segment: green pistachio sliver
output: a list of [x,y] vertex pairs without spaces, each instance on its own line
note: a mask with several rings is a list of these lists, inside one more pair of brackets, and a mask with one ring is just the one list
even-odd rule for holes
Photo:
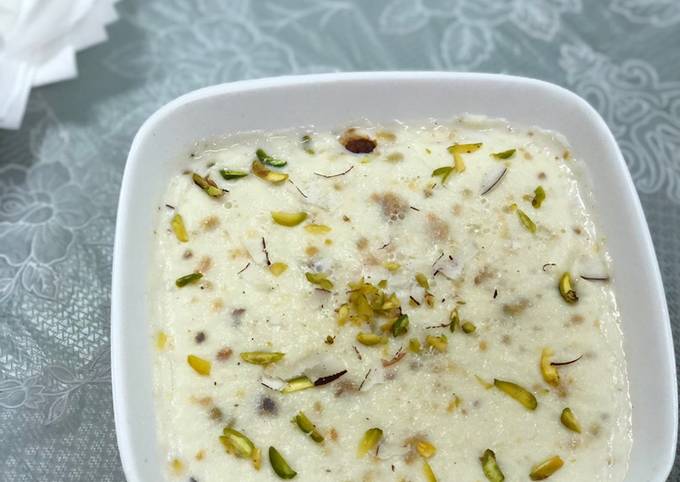
[[560,278],[558,286],[560,294],[564,300],[568,303],[572,304],[577,302],[579,298],[576,293],[572,286],[572,281],[571,276],[569,272],[564,272]]
[[374,427],[366,431],[361,440],[360,441],[357,452],[357,456],[361,458],[378,445],[382,439],[383,435],[383,431],[379,428]]
[[228,452],[233,455],[240,458],[251,458],[255,449],[253,442],[246,436],[242,433],[226,426],[223,431],[223,435],[219,437],[220,441]]
[[421,342],[416,338],[411,338],[409,341],[409,350],[414,353],[420,353],[422,349],[422,347]]
[[286,381],[286,384],[281,390],[282,393],[290,393],[303,390],[314,387],[314,384],[307,376],[303,375],[301,376],[295,377]]
[[423,473],[425,477],[426,482],[438,482],[437,478],[432,468],[427,460],[423,460]]
[[193,182],[203,190],[207,194],[212,197],[218,198],[224,195],[224,191],[217,186],[209,177],[203,177],[196,173],[192,173],[192,178]]
[[290,479],[294,478],[297,474],[289,465],[280,453],[271,445],[268,450],[270,463],[272,468],[279,478],[284,479]]
[[392,327],[392,333],[394,337],[397,337],[403,335],[408,331],[409,323],[409,319],[408,315],[402,314],[394,323]]
[[189,239],[182,216],[177,212],[173,217],[171,221],[171,227],[178,241],[183,242],[188,242]]
[[316,427],[302,411],[301,411],[294,417],[294,421],[301,431],[310,436],[314,442],[318,443],[322,443],[324,441],[324,437],[319,433]]
[[516,149],[512,148],[505,151],[490,154],[495,158],[498,159],[507,159],[511,157],[515,154],[516,150]]
[[529,410],[535,410],[538,404],[534,395],[530,392],[519,385],[512,382],[494,379],[494,386],[521,404]]
[[315,152],[313,148],[312,147],[312,140],[310,135],[303,135],[301,139],[302,145],[304,151],[311,155],[315,154]]
[[242,178],[248,176],[248,172],[244,171],[223,169],[219,171],[221,176],[226,180],[232,180]]
[[567,428],[572,431],[577,433],[581,433],[581,427],[578,421],[570,408],[567,407],[562,411],[560,419],[561,423]]
[[417,273],[415,276],[416,281],[420,287],[426,290],[430,288],[429,283],[427,277],[422,273]]
[[537,209],[541,207],[542,204],[546,197],[545,191],[544,191],[543,187],[539,185],[534,191],[534,198],[533,198],[531,203],[532,203],[533,208]]
[[361,332],[356,335],[356,340],[363,345],[368,346],[372,346],[385,343],[388,340],[384,337],[373,333]]
[[262,149],[258,148],[256,151],[256,155],[259,161],[266,165],[270,165],[274,167],[282,167],[286,165],[288,161],[281,160],[273,157],[268,154]]
[[455,308],[451,311],[449,319],[449,328],[450,332],[453,332],[460,327],[460,319],[459,314],[457,308]]
[[197,272],[195,273],[191,273],[183,276],[179,278],[175,281],[176,286],[179,288],[186,286],[186,285],[194,283],[199,280],[203,277],[202,273]]
[[334,286],[332,282],[327,279],[327,275],[323,273],[318,273],[306,272],[305,275],[306,279],[311,283],[316,285],[323,289],[328,291],[332,290]]
[[489,482],[503,482],[505,479],[504,475],[501,470],[497,463],[496,459],[495,454],[492,450],[486,449],[480,458],[481,463],[483,472]]
[[476,326],[471,322],[467,321],[462,324],[462,331],[466,334],[470,334],[475,332],[476,330]]
[[549,477],[562,467],[564,464],[563,460],[558,456],[554,456],[534,466],[529,474],[530,478],[534,481],[547,479]]
[[450,175],[452,173],[454,168],[451,166],[443,166],[433,170],[431,175],[432,177],[436,177],[441,176],[441,180],[442,184],[444,184]]
[[265,365],[276,362],[282,359],[286,355],[281,352],[273,352],[255,351],[253,352],[244,352],[240,354],[240,358],[247,363],[259,365]]
[[517,214],[520,221],[525,228],[532,233],[535,233],[537,228],[536,225],[526,213],[520,209],[517,209]]

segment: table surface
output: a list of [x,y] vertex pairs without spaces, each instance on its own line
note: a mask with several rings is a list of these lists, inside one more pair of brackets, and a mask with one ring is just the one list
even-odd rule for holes
[[[110,41],[78,55],[79,78],[33,91],[22,130],[0,133],[0,480],[12,481],[124,481],[117,453],[111,399],[109,349],[110,272],[118,191],[129,144],[143,120],[163,103],[192,89],[220,82],[293,73],[364,70],[449,70],[499,72],[542,78],[564,86],[587,98],[603,116],[619,141],[644,206],[663,275],[676,344],[680,327],[680,2],[676,0],[498,0],[389,0],[385,1],[315,0],[280,1],[126,0],[117,5],[122,19],[109,28]],[[680,468],[676,468],[669,480],[680,481]]]

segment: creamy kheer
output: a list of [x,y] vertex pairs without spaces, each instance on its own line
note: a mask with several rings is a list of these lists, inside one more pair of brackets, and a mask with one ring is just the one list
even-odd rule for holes
[[571,481],[622,481],[631,445],[631,414],[622,338],[605,243],[598,232],[580,166],[559,134],[511,125],[504,121],[470,116],[446,123],[367,125],[336,132],[254,133],[197,144],[169,186],[162,201],[155,241],[156,265],[152,278],[157,423],[168,479],[199,482],[295,479],[303,481]]

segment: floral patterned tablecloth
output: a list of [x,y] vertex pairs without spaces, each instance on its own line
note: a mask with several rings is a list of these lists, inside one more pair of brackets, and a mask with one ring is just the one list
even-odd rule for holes
[[[80,76],[75,80],[33,91],[22,130],[0,132],[0,479],[4,481],[124,481],[117,453],[110,393],[109,328],[111,256],[118,191],[128,147],[141,122],[161,104],[189,90],[215,83],[273,75],[330,71],[422,69],[500,72],[536,77],[563,85],[588,99],[604,117],[619,141],[641,197],[660,262],[677,343],[680,326],[680,0],[370,0],[228,0],[126,0],[117,5],[122,19],[109,28],[110,41],[79,55]],[[680,481],[680,469],[669,480]]]

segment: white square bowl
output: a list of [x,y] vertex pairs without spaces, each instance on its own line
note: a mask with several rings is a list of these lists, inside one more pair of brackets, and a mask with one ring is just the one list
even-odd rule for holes
[[675,365],[671,331],[664,291],[649,231],[632,180],[611,132],[593,108],[580,97],[555,85],[531,79],[501,75],[431,72],[331,74],[273,78],[218,85],[189,93],[165,105],[147,120],[136,135],[128,157],[120,195],[114,251],[111,318],[112,383],[118,445],[124,471],[129,482],[163,481],[161,460],[156,439],[152,386],[152,363],[148,282],[157,208],[169,179],[180,169],[179,158],[197,139],[253,129],[275,130],[312,125],[320,129],[333,128],[364,118],[379,122],[421,120],[432,118],[447,120],[465,112],[505,118],[512,123],[537,126],[565,134],[575,155],[585,160],[602,229],[607,238],[615,276],[615,288],[621,313],[633,411],[633,445],[627,482],[665,481],[674,461],[677,429],[677,398]]

